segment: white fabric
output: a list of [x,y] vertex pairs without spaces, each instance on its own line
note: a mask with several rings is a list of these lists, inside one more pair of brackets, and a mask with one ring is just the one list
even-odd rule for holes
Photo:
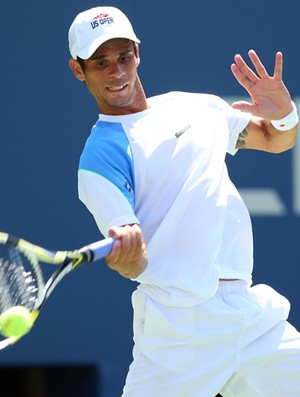
[[295,397],[300,395],[299,375],[300,371],[299,334],[286,320],[289,312],[289,304],[287,300],[268,286],[262,285],[250,288],[244,281],[227,282],[221,284],[217,293],[212,299],[192,307],[176,308],[158,303],[140,291],[135,291],[133,295],[134,317],[134,360],[130,367],[124,391],[123,397],[213,397],[219,392],[225,397]]
[[100,45],[109,40],[116,38],[124,38],[140,43],[134,32],[131,24],[125,14],[115,7],[108,7],[94,7],[78,14],[70,27],[68,35],[70,53],[75,60],[78,56],[83,59],[87,59],[90,58]]
[[[98,174],[91,172],[83,171],[85,172],[79,172],[78,184],[79,192],[79,198],[84,201],[88,209],[93,215],[99,229],[107,232],[103,232],[106,238],[108,236],[108,229],[113,226],[119,225],[139,223],[139,221],[133,212],[129,203],[126,199],[110,181]],[[112,203],[115,203],[113,214],[112,218],[110,208]],[[101,202],[101,210],[94,210],[95,208],[99,208]]]
[[[252,269],[252,232],[249,214],[238,192],[228,177],[225,161],[226,151],[235,153],[235,143],[238,135],[249,123],[250,115],[234,110],[224,101],[216,96],[174,92],[149,99],[149,109],[143,112],[122,116],[113,116],[101,115],[95,129],[107,128],[108,124],[117,126],[121,125],[129,141],[134,165],[135,193],[135,206],[133,212],[140,223],[146,243],[149,261],[148,268],[135,280],[142,284],[139,287],[158,300],[178,305],[188,305],[208,299],[216,292],[219,278],[238,278],[250,281]],[[119,202],[124,209],[122,194],[107,185],[99,186],[102,182],[101,178],[92,178],[84,169],[79,174],[79,191],[80,197],[90,210],[101,228],[101,217],[104,221],[101,231],[105,236],[114,219],[121,217],[122,224],[128,215],[128,223],[132,223],[132,217],[126,208],[121,216]],[[105,196],[94,194],[107,189]]]

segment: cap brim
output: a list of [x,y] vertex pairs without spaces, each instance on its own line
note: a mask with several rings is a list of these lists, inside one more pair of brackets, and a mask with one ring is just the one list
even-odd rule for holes
[[98,37],[86,46],[79,51],[78,50],[77,56],[85,60],[91,57],[98,48],[104,43],[109,40],[113,39],[122,38],[130,40],[137,43],[140,43],[140,40],[135,36],[131,34],[125,35],[124,36],[124,32],[119,34],[119,36],[115,31],[114,34],[103,35],[103,36]]

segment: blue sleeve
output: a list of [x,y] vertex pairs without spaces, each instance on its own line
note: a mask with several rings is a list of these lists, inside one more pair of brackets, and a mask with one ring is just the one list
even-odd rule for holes
[[119,189],[129,202],[134,210],[135,199],[134,190],[134,170],[131,149],[129,142],[121,124],[108,122],[98,121],[96,125],[93,127],[92,132],[86,143],[84,150],[80,158],[79,169],[89,171],[100,175],[108,180],[112,183]]

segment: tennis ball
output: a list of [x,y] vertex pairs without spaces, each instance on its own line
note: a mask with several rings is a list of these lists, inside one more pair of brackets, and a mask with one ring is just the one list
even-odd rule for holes
[[10,308],[3,312],[0,316],[0,332],[3,336],[8,337],[17,337],[22,336],[29,332],[33,324],[33,322],[30,311],[26,307],[22,306],[15,306]]

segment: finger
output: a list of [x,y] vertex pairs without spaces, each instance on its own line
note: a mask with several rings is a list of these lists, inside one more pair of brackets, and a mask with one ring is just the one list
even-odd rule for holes
[[121,254],[122,244],[120,240],[116,240],[113,245],[113,247],[111,253],[105,258],[106,262],[109,267],[113,268],[113,265],[118,262],[119,259]]
[[111,253],[106,258],[107,263],[114,263],[118,261],[120,257],[122,248],[122,236],[123,232],[124,232],[122,227],[111,227],[108,232],[108,236],[111,237],[115,238],[115,240]]
[[248,92],[250,91],[253,85],[253,83],[242,73],[240,69],[236,64],[232,64],[231,66],[231,70],[234,76],[241,86],[245,88]]
[[233,109],[237,109],[243,111],[251,113],[254,113],[256,108],[256,106],[248,102],[244,101],[236,101],[238,102],[233,102],[231,105]]
[[143,241],[142,234],[141,230],[138,225],[131,225],[128,231],[128,238],[127,243],[130,244],[126,247],[128,255],[132,258],[135,258],[140,255],[140,253],[142,246]]
[[248,53],[249,56],[255,68],[258,75],[262,78],[268,78],[269,76],[264,66],[254,50],[250,50]]
[[136,256],[136,251],[137,253],[139,249],[140,251],[141,243],[141,235],[140,228],[136,225],[126,225],[119,229],[120,233],[119,235],[119,239],[121,243],[121,253],[123,260],[127,260]]
[[236,65],[242,74],[253,84],[255,84],[259,79],[258,77],[251,69],[246,63],[240,54],[236,54],[234,58]]
[[124,225],[123,232],[124,232],[121,237],[122,247],[122,256],[126,258],[130,253],[132,250],[134,246],[134,234],[132,226],[126,225],[125,227]]
[[112,226],[108,231],[108,236],[111,237],[118,239],[120,236],[122,232],[122,228],[120,227]]
[[274,77],[276,79],[281,81],[282,80],[283,66],[283,55],[281,52],[277,52],[276,55],[275,60]]

